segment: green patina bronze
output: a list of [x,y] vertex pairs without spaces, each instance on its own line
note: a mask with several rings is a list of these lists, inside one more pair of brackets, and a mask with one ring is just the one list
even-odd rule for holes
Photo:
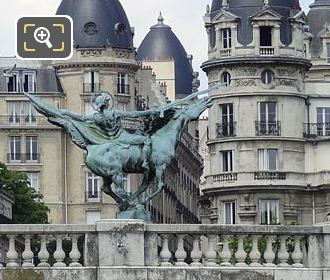
[[[190,121],[198,119],[201,113],[211,106],[212,102],[210,98],[197,99],[198,95],[205,94],[221,86],[219,84],[204,91],[193,94],[184,99],[176,101],[158,109],[143,111],[123,112],[109,108],[110,95],[106,93],[99,93],[93,104],[97,112],[91,115],[77,114],[52,107],[33,95],[24,93],[31,101],[38,112],[46,116],[49,122],[65,129],[76,145],[87,152],[86,161],[86,166],[97,175],[102,177],[104,182],[102,190],[119,204],[119,212],[116,218],[125,219],[140,219],[150,222],[150,213],[143,208],[147,203],[163,190],[165,170],[175,156],[176,148],[180,140],[183,131]],[[122,178],[124,173],[143,173],[143,180],[137,191],[131,195],[125,191]],[[127,118],[137,118],[142,121],[140,127],[133,133],[126,131],[122,125],[122,120]],[[142,194],[147,191],[149,183],[155,180],[155,190],[142,198]],[[114,183],[115,189],[110,186]]]

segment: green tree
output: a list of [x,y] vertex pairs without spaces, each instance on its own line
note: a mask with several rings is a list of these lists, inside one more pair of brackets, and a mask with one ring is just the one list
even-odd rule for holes
[[44,224],[48,223],[48,216],[49,208],[41,201],[42,195],[37,193],[34,189],[30,187],[27,175],[24,173],[8,170],[6,166],[2,163],[0,163],[0,187],[14,198],[15,201],[13,207],[13,223],[18,224]]

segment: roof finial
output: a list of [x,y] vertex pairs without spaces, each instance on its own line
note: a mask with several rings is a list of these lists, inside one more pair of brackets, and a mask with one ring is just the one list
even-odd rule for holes
[[266,8],[269,7],[269,0],[264,0],[264,5]]
[[164,19],[161,12],[160,13],[158,19],[158,24],[163,24],[164,20]]
[[230,1],[226,0],[223,0],[222,6],[224,7],[222,8],[228,8],[229,7],[229,3],[228,2]]

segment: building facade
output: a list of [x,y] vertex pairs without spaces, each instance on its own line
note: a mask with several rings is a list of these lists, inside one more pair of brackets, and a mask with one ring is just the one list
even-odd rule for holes
[[[75,146],[63,130],[48,123],[46,119],[38,114],[24,96],[22,92],[28,92],[39,96],[45,101],[59,108],[82,114],[94,114],[93,101],[98,92],[105,91],[112,94],[114,102],[114,109],[127,111],[148,109],[151,101],[153,108],[165,104],[166,97],[162,91],[162,87],[150,66],[140,66],[136,58],[136,51],[133,45],[133,31],[123,8],[118,0],[92,0],[82,1],[62,0],[56,15],[70,15],[74,23],[74,52],[71,60],[47,62],[23,62],[13,58],[0,58],[0,64],[4,74],[0,79],[0,109],[3,113],[0,132],[1,142],[7,144],[0,147],[0,160],[6,163],[10,169],[26,172],[30,179],[31,185],[44,195],[44,200],[50,209],[50,223],[93,223],[100,219],[111,219],[116,217],[117,205],[112,199],[101,192],[102,180],[89,171],[84,162],[85,154]],[[179,146],[177,157],[168,170],[166,177],[166,186],[162,194],[146,207],[151,211],[154,221],[159,223],[198,222],[198,186],[202,168],[202,160],[198,154],[196,140],[186,131]],[[142,180],[140,174],[130,174],[123,177],[126,189],[129,193],[134,191]],[[132,131],[138,127],[139,122],[127,119],[123,121],[125,128]],[[7,73],[15,65],[13,72]]]
[[207,73],[210,85],[221,80],[226,86],[211,94],[215,104],[210,110],[208,126],[208,155],[210,159],[210,167],[202,188],[203,221],[207,223],[244,224],[312,224],[324,221],[330,211],[329,196],[329,156],[330,148],[328,135],[329,78],[329,35],[330,1],[315,1],[307,17],[300,7],[298,0],[282,1],[253,0],[246,3],[236,0],[214,0],[204,18],[209,41],[208,59],[201,67]]

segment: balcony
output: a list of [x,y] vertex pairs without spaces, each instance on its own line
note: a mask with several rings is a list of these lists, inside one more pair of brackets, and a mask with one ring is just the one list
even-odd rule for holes
[[40,154],[34,153],[27,153],[29,154],[23,153],[8,153],[7,156],[7,162],[10,163],[25,164],[32,163],[30,164],[40,163]]
[[276,136],[280,136],[281,132],[280,130],[281,126],[279,125],[281,125],[280,121],[272,122],[256,121],[255,124],[256,135],[259,136],[269,135]]
[[128,94],[126,95],[130,94],[130,86],[127,84],[117,84],[117,93],[120,94]]
[[220,56],[223,57],[228,57],[232,55],[232,49],[230,48],[226,49],[224,49],[220,50]]
[[101,88],[100,85],[100,83],[84,83],[83,86],[83,92],[86,93],[92,93],[99,92]]
[[273,56],[275,53],[275,48],[273,47],[268,47],[262,46],[264,47],[260,47],[259,52],[260,56]]
[[232,172],[228,172],[226,173],[222,173],[217,175],[213,175],[213,182],[226,182],[237,181],[237,173]]
[[234,123],[225,124],[219,123],[216,124],[216,134],[217,138],[235,137],[236,135],[236,122],[232,122]]
[[101,203],[102,193],[101,191],[88,191],[86,192],[85,193],[85,202],[88,203]]
[[271,171],[256,171],[258,172],[254,172],[254,180],[286,180],[286,174],[285,172]]
[[1,116],[0,117],[0,126],[20,127],[25,127],[43,125],[50,125],[46,117],[42,116],[35,116],[31,115],[21,116],[15,116],[3,115]]
[[304,126],[304,130],[303,137],[307,139],[314,139],[326,137],[330,137],[330,123],[328,122],[324,123],[305,123]]

